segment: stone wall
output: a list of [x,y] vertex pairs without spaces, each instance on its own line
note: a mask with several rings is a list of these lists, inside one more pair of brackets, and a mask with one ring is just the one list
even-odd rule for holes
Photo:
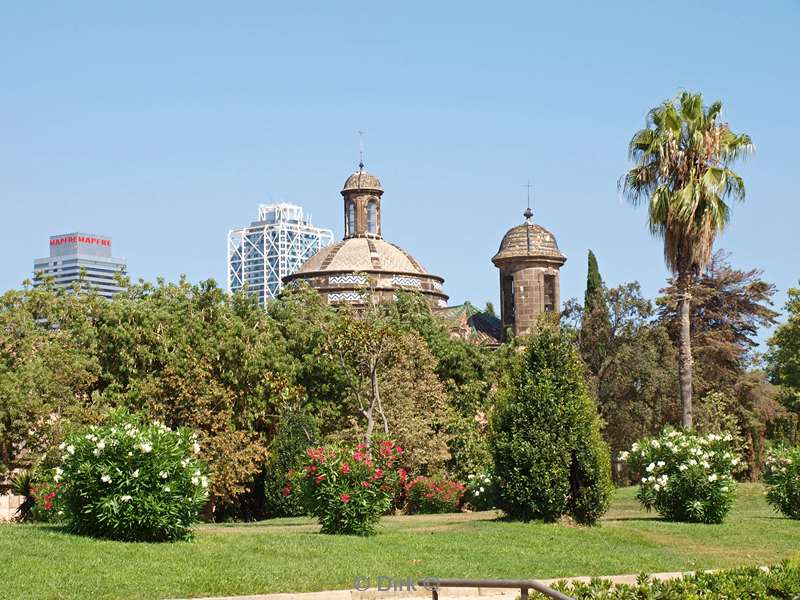
[[26,498],[24,496],[20,496],[7,494],[0,495],[0,522],[14,520],[16,511]]

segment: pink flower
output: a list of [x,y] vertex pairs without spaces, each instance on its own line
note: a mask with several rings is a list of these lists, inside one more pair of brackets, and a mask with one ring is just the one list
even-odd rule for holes
[[382,469],[380,468],[376,468],[375,472],[374,477],[376,480],[381,478],[383,473]]
[[341,472],[344,474],[348,474],[350,471],[350,467],[348,463],[343,463],[341,467]]
[[348,494],[344,494],[340,496],[342,503],[348,503],[350,499],[350,495]]
[[407,479],[407,473],[405,469],[404,468],[400,468],[399,470],[398,468],[398,473],[402,481],[406,481]]

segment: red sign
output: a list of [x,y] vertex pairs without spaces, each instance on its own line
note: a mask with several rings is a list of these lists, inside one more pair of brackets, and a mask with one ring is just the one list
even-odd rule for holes
[[111,243],[111,240],[88,236],[78,235],[73,235],[69,236],[65,236],[58,238],[54,238],[50,240],[50,246],[56,246],[64,244],[78,243],[99,245],[105,247],[110,247]]

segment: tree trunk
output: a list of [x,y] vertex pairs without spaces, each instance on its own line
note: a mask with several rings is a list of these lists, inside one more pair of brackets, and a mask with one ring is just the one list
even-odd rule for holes
[[690,288],[691,278],[688,270],[678,274],[678,300],[680,319],[679,364],[679,371],[680,391],[682,406],[682,425],[687,428],[691,428],[693,424],[692,383],[692,371],[691,330],[690,319],[691,297]]

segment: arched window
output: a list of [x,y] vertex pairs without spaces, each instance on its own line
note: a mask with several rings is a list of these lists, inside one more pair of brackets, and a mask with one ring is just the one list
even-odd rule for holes
[[352,201],[348,201],[346,207],[346,235],[355,235],[355,206]]
[[377,235],[377,206],[375,200],[370,200],[367,206],[367,229],[368,233]]

